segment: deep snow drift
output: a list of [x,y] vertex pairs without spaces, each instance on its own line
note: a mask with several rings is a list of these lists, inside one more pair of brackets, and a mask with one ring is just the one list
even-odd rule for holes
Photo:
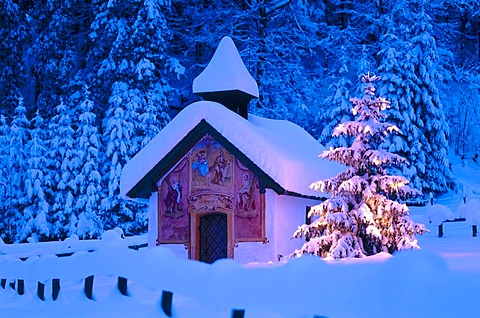
[[[25,262],[12,255],[0,255],[0,278],[7,278],[6,289],[0,288],[0,317],[107,317],[164,317],[160,304],[162,290],[173,291],[173,317],[230,317],[233,308],[245,309],[245,317],[310,317],[317,316],[341,317],[479,317],[476,289],[480,282],[480,238],[473,238],[468,222],[444,223],[444,238],[437,238],[437,224],[427,222],[426,207],[415,207],[410,210],[414,219],[425,223],[431,232],[419,238],[420,251],[406,251],[394,255],[380,254],[369,258],[327,262],[317,258],[307,257],[273,264],[240,264],[228,259],[218,261],[212,265],[176,259],[170,251],[161,247],[136,251],[127,248],[124,240],[114,233],[93,247],[94,252],[79,251],[68,257],[57,258],[51,254],[30,257]],[[456,163],[453,171],[469,188],[468,199],[478,198],[480,190],[480,166],[463,167]],[[463,203],[463,193],[450,193],[436,200],[456,214]],[[83,279],[89,275],[95,275],[93,292],[95,300],[88,300],[83,294]],[[16,278],[25,278],[26,293],[20,297],[7,283]],[[117,276],[128,277],[129,297],[121,295],[116,288]],[[51,278],[61,278],[60,296],[55,302],[51,298],[50,282]],[[38,300],[36,291],[38,281],[46,283],[47,301]],[[9,246],[11,254],[17,247],[19,254],[21,245]],[[5,247],[1,246],[0,251],[5,252]]]

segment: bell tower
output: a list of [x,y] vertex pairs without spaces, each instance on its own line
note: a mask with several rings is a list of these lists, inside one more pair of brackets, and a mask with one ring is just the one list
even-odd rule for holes
[[251,100],[259,97],[258,85],[246,68],[231,37],[226,36],[222,38],[211,60],[203,72],[196,77],[193,82],[193,93],[201,96],[204,100],[218,102],[248,120],[248,105]]

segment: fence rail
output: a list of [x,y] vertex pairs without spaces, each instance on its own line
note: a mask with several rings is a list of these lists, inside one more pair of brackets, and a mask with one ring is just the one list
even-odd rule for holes
[[[160,306],[164,314],[168,317],[172,317],[173,313],[173,292],[165,290],[162,290]],[[7,284],[7,279],[3,278],[0,281],[0,288],[5,289],[10,288],[16,291],[19,296],[25,295],[25,281],[22,279],[18,279]],[[93,290],[94,284],[94,275],[89,276],[84,278],[84,296],[90,300],[95,301]],[[129,297],[128,288],[128,279],[124,277],[119,276],[117,280],[117,287],[120,294],[126,297]],[[60,279],[51,279],[52,289],[52,300],[56,301],[59,296],[61,287]],[[36,295],[41,301],[46,301],[45,289],[46,285],[44,282],[38,282],[37,286]],[[232,309],[231,314],[231,318],[245,318],[245,309]]]
[[147,247],[147,237],[145,236],[123,237],[123,233],[115,230],[104,232],[107,233],[106,238],[102,239],[96,239],[80,240],[77,236],[70,237],[62,241],[39,242],[31,243],[5,244],[0,240],[0,255],[7,255],[21,259],[26,259],[30,257],[51,254],[61,257],[66,256],[70,256],[77,252],[83,251],[92,252],[97,250],[107,241],[112,240],[112,235],[118,244],[135,250]]

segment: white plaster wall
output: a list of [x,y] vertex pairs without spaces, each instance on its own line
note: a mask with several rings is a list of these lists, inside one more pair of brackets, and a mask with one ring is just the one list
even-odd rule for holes
[[235,248],[234,259],[241,263],[260,262],[275,262],[290,255],[296,249],[300,248],[305,242],[303,239],[291,239],[292,235],[299,226],[305,223],[306,211],[306,207],[315,205],[321,203],[315,200],[283,195],[278,195],[272,190],[267,190],[266,195],[266,237],[270,242],[267,244],[252,242],[239,243],[237,248]]
[[315,205],[320,203],[320,201],[296,197],[290,196],[283,195],[277,196],[276,201],[277,201],[275,215],[275,253],[284,257],[286,257],[302,246],[306,241],[303,239],[290,239],[299,226],[305,223],[306,211],[306,207]]
[[157,239],[158,233],[158,193],[153,191],[149,199],[148,222],[148,247],[155,247]]
[[266,238],[270,241],[266,244],[259,242],[244,242],[238,243],[238,247],[235,248],[234,253],[234,259],[240,263],[263,262],[276,261],[277,259],[275,252],[275,223],[274,218],[276,207],[276,197],[278,197],[275,192],[271,190],[267,190],[266,195],[266,209],[265,213],[266,233]]
[[[279,257],[283,258],[289,255],[296,249],[300,248],[304,244],[304,239],[291,239],[291,236],[300,225],[304,224],[305,220],[306,207],[318,204],[319,201],[283,195],[277,195],[274,191],[267,189],[266,196],[266,236],[269,242],[265,244],[258,242],[240,242],[234,249],[234,259],[240,263],[263,262],[277,262]],[[158,231],[157,194],[155,191],[150,198],[149,207],[149,226],[148,241],[149,247],[155,247]],[[188,253],[183,244],[163,244],[160,246],[170,249],[178,258],[187,259]]]

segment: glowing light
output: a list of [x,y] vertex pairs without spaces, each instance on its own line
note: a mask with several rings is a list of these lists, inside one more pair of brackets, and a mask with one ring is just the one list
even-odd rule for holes
[[392,188],[396,190],[397,190],[401,187],[405,185],[405,182],[403,181],[396,181],[398,182],[394,182],[392,185]]

